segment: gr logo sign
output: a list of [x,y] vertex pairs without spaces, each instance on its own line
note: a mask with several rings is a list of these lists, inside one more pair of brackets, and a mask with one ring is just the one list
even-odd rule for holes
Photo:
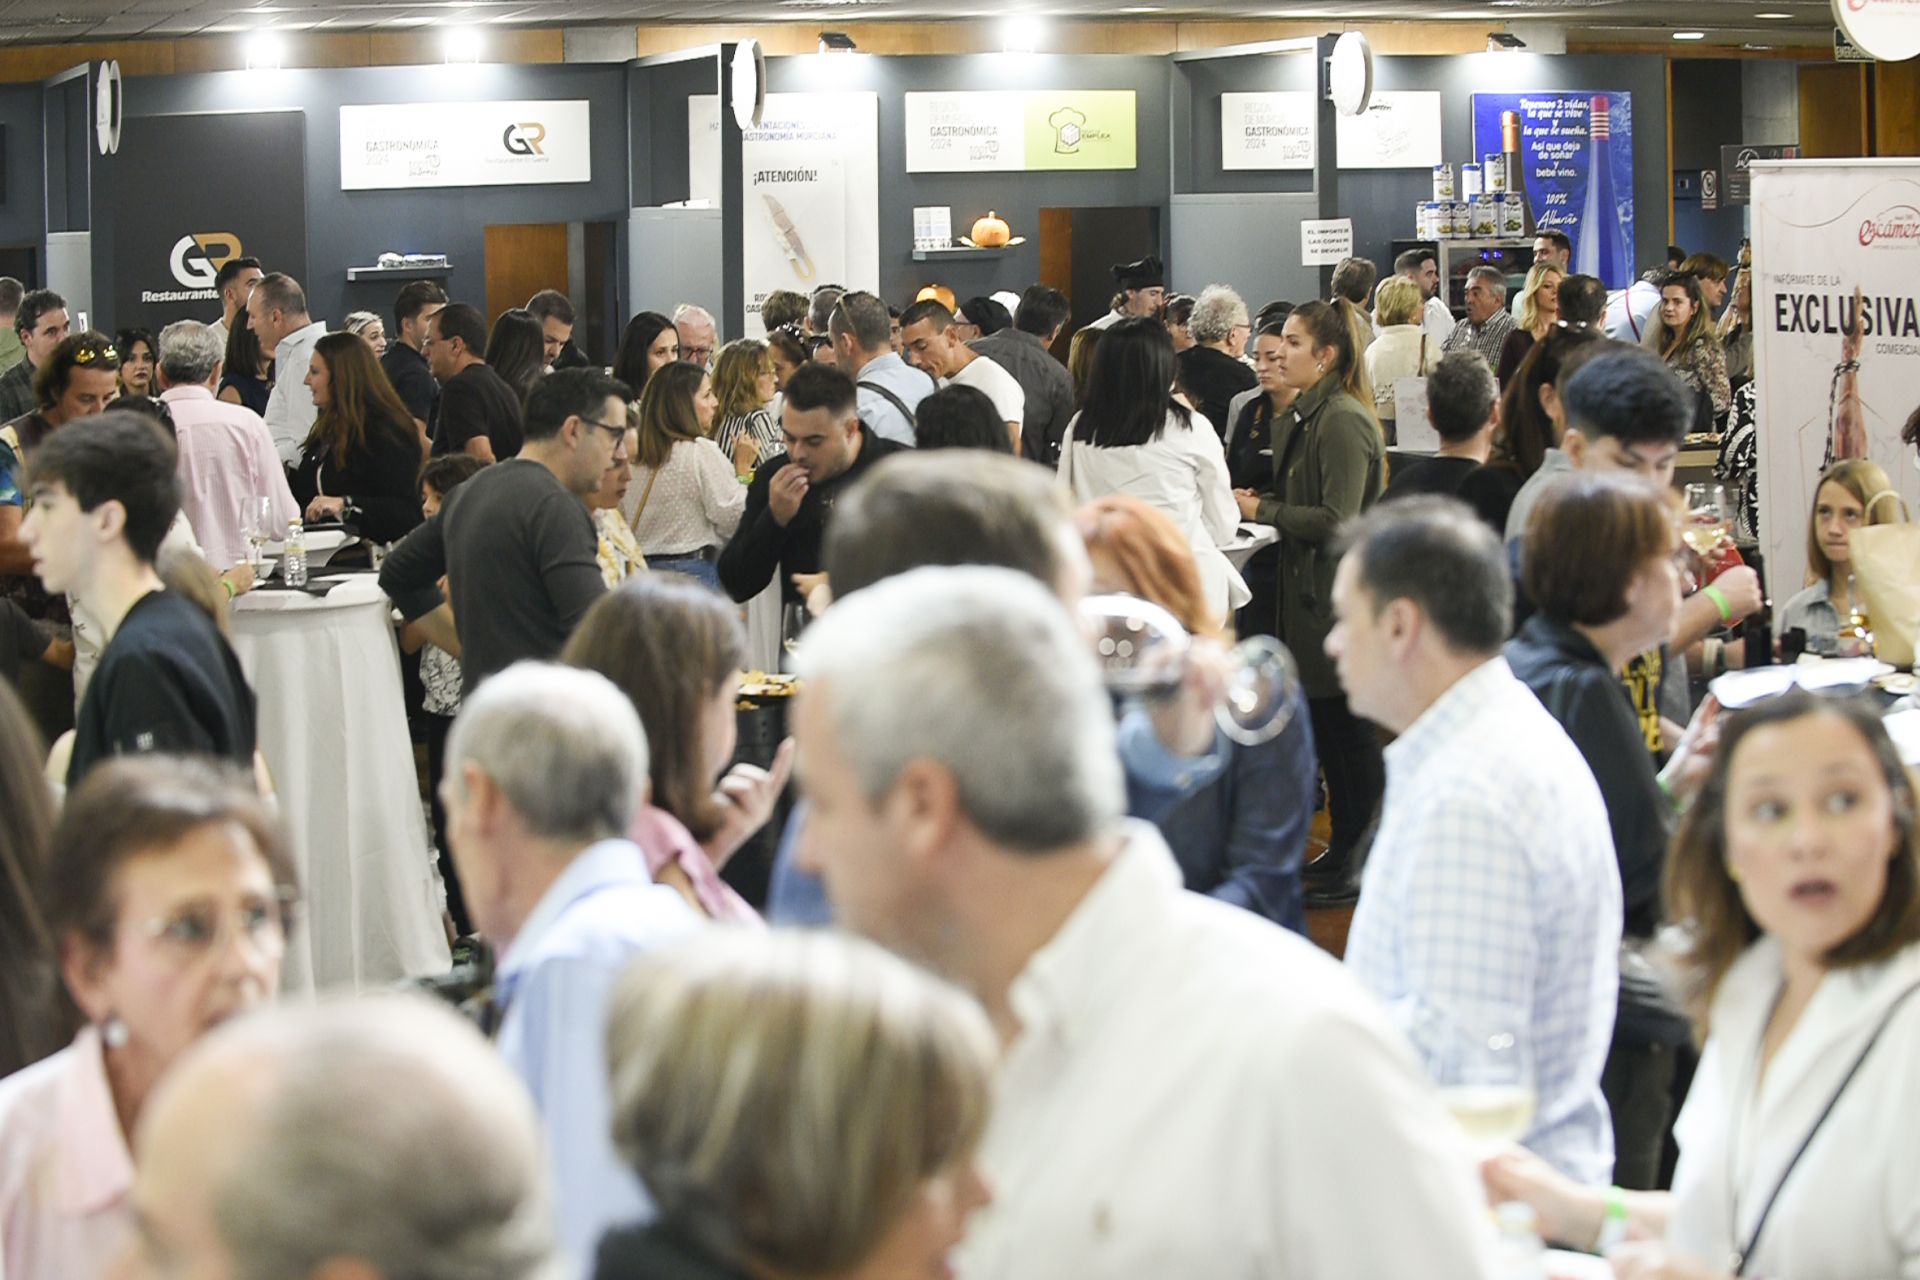
[[502,135],[502,145],[507,152],[521,156],[538,156],[544,154],[542,144],[547,134],[546,125],[536,121],[508,125]]
[[231,232],[189,233],[179,239],[170,251],[169,264],[173,277],[185,288],[210,289],[214,286],[220,267],[231,259],[242,255],[243,251],[239,238]]

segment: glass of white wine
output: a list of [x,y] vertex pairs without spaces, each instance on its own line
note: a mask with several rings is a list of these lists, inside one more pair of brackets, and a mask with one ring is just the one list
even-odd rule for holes
[[1690,550],[1709,566],[1716,560],[1723,548],[1731,542],[1731,514],[1724,486],[1716,483],[1690,483],[1684,487],[1686,511],[1682,531],[1682,539]]
[[1510,1027],[1495,1025],[1453,1028],[1437,1074],[1443,1082],[1439,1092],[1444,1106],[1473,1143],[1493,1149],[1517,1142],[1531,1129],[1536,1105],[1534,1065],[1525,1040]]
[[[1081,604],[1082,625],[1088,630],[1106,687],[1116,698],[1149,700],[1174,696],[1185,678],[1194,639],[1168,610],[1142,598],[1124,594],[1090,596]],[[1298,666],[1287,648],[1273,637],[1252,636],[1234,646],[1227,658],[1224,689],[1214,710],[1217,725],[1233,742],[1256,746],[1277,737],[1292,720],[1300,689]]]

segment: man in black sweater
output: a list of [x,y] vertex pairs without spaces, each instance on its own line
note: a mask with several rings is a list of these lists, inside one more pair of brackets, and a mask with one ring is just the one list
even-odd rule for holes
[[423,352],[440,389],[431,451],[434,455],[467,452],[489,463],[518,455],[524,438],[523,407],[515,390],[483,360],[488,339],[484,316],[474,307],[461,303],[450,303],[432,315]]
[[[629,388],[597,370],[564,370],[544,378],[527,402],[526,441],[516,457],[487,468],[446,496],[442,510],[398,543],[381,568],[380,585],[408,620],[417,623],[431,642],[460,655],[464,687],[469,690],[517,660],[555,658],[578,621],[605,590],[597,558],[598,537],[582,498],[598,486],[624,434]],[[450,606],[437,585],[446,577],[453,597]]]
[[431,319],[447,302],[446,292],[433,281],[413,281],[402,288],[396,296],[393,312],[395,322],[385,354],[381,358],[382,367],[413,418],[422,437],[428,436],[441,392],[423,352]]
[[809,363],[793,374],[784,392],[782,429],[787,451],[762,465],[749,486],[743,518],[716,566],[722,584],[736,602],[748,601],[763,589],[780,572],[783,600],[794,603],[803,597],[793,575],[819,573],[825,528],[836,498],[880,459],[908,447],[874,435],[858,420],[856,386],[844,372],[831,365]]
[[35,450],[31,469],[32,503],[20,531],[46,591],[85,597],[109,638],[77,713],[67,784],[75,787],[93,765],[112,755],[151,752],[206,754],[251,767],[256,743],[255,700],[236,656],[203,608],[165,588],[153,566],[162,540],[180,510],[173,447],[154,421],[132,412],[112,411],[48,435]]

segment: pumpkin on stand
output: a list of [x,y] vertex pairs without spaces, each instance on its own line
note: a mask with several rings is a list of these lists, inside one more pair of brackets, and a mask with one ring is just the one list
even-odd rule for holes
[[976,220],[972,228],[970,239],[974,246],[982,248],[997,248],[1006,246],[1012,238],[1010,227],[1006,221],[998,217],[997,212],[991,211],[988,214]]

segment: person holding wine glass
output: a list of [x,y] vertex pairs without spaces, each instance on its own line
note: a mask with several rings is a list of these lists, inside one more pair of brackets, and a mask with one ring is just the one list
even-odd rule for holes
[[1675,1131],[1680,1153],[1671,1192],[1627,1192],[1567,1178],[1521,1150],[1510,1150],[1482,1164],[1490,1200],[1529,1203],[1550,1240],[1606,1252],[1617,1280],[1724,1280],[1730,1276],[1831,1280],[1908,1276],[1920,1269],[1920,1173],[1898,1117],[1908,1113],[1920,1031],[1920,840],[1913,784],[1874,704],[1795,690],[1730,715],[1715,762],[1668,855],[1664,888],[1674,918],[1688,922],[1683,964],[1696,1029],[1706,1037],[1701,1060]]
[[[1616,474],[1575,472],[1547,490],[1536,506],[1521,544],[1521,586],[1536,608],[1504,650],[1509,664],[1561,726],[1591,769],[1605,804],[1622,886],[1625,935],[1631,945],[1651,939],[1662,920],[1660,886],[1675,805],[1691,799],[1711,758],[1719,705],[1709,695],[1665,767],[1657,773],[1616,672],[1669,637],[1680,603],[1673,516],[1663,492],[1641,478]],[[1687,1039],[1685,1022],[1650,999],[1637,1001],[1625,991],[1602,1081],[1614,1130],[1615,1182],[1640,1189],[1657,1185],[1678,1049]]]
[[1810,584],[1790,598],[1774,617],[1774,638],[1777,644],[1788,631],[1799,630],[1804,637],[1803,652],[1824,656],[1841,656],[1839,638],[1843,623],[1861,606],[1851,571],[1849,536],[1857,528],[1905,520],[1900,500],[1883,468],[1863,457],[1837,463],[1822,473],[1808,523],[1807,555]]

